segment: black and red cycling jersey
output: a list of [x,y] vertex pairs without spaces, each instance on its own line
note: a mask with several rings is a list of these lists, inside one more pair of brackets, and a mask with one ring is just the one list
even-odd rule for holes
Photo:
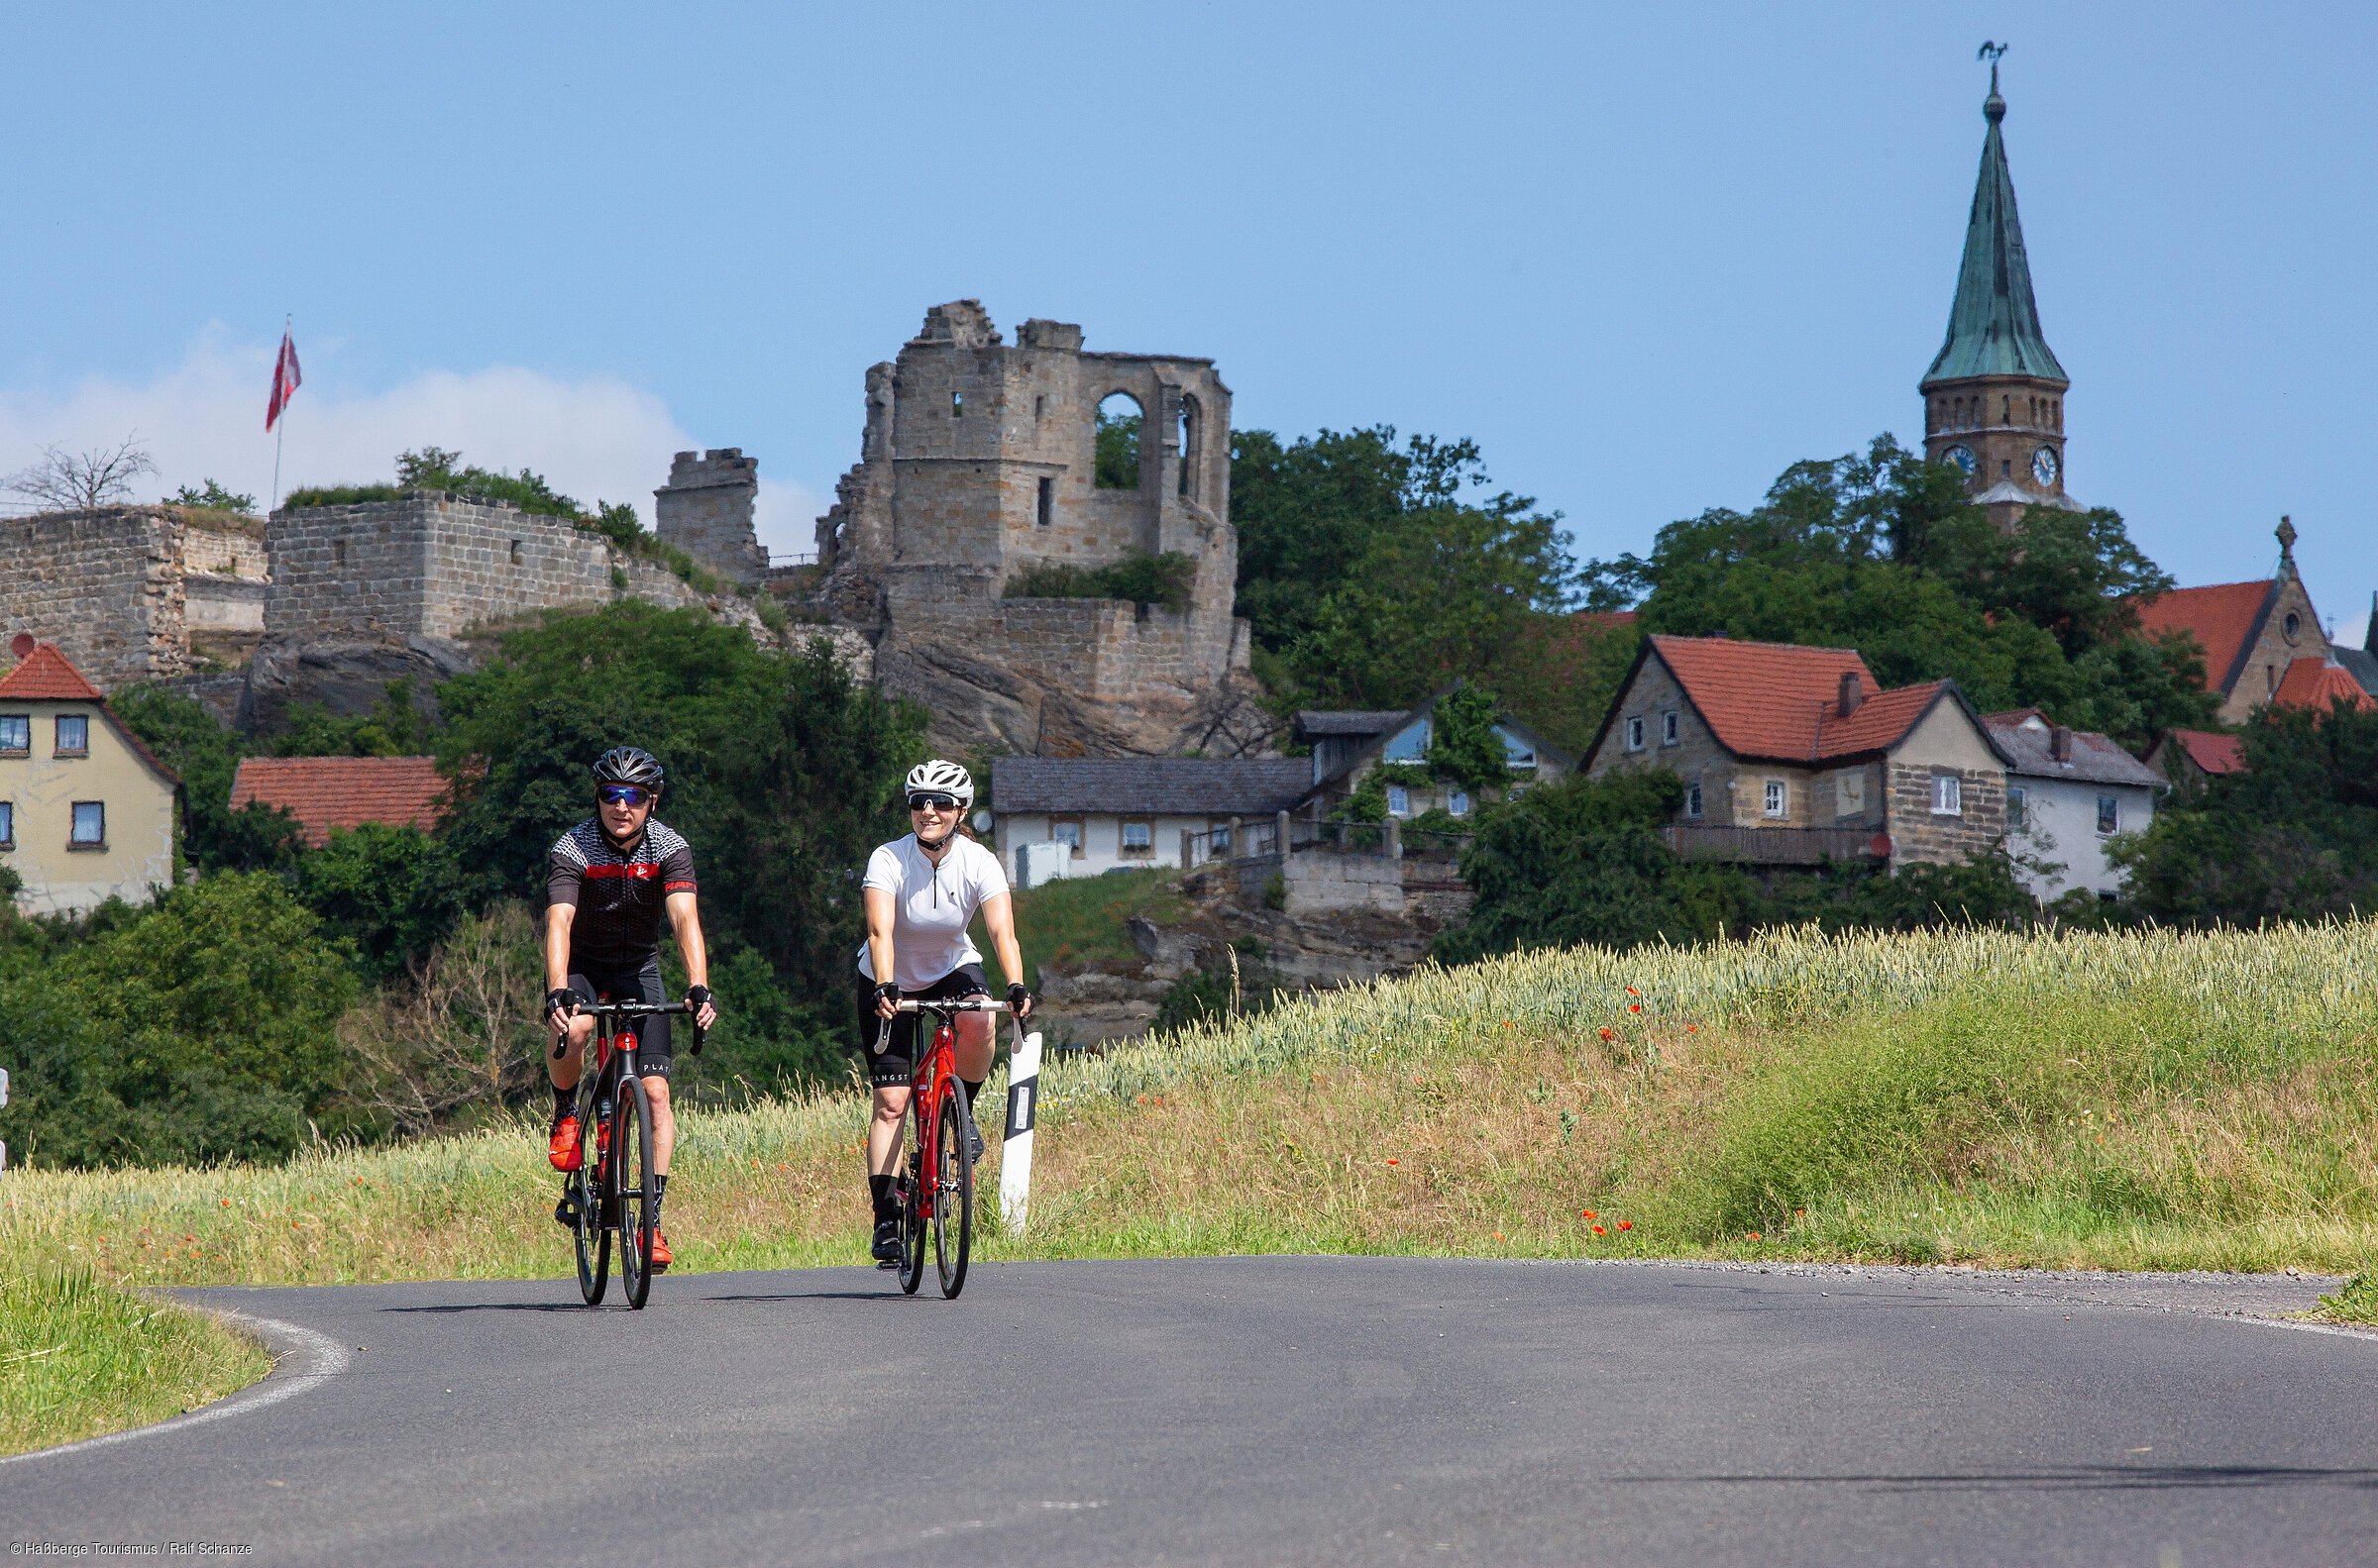
[[551,851],[547,889],[549,904],[569,904],[578,909],[571,931],[571,968],[574,972],[637,970],[657,955],[666,920],[665,901],[669,894],[698,889],[690,847],[681,836],[657,820],[648,821],[638,841],[623,855],[610,841],[595,820],[580,822],[556,842]]

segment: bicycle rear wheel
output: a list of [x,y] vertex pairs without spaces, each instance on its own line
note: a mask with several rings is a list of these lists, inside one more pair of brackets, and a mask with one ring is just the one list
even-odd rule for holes
[[934,1247],[940,1287],[945,1298],[954,1299],[962,1290],[969,1260],[974,1200],[974,1172],[971,1154],[971,1115],[961,1088],[954,1083],[945,1088],[941,1100],[931,1201]]
[[924,1259],[923,1252],[929,1202],[923,1158],[926,1148],[924,1111],[929,1096],[919,1089],[912,1092],[906,1122],[905,1186],[902,1207],[902,1254],[900,1282],[904,1294],[916,1295],[923,1278]]
[[579,1098],[580,1129],[580,1157],[578,1169],[568,1178],[568,1191],[576,1211],[574,1234],[578,1273],[585,1302],[591,1307],[600,1304],[607,1287],[610,1256],[610,1234],[603,1221],[603,1196],[596,1130],[595,1099],[592,1094],[582,1092]]
[[610,1158],[615,1190],[621,1283],[629,1306],[640,1310],[645,1306],[651,1285],[652,1217],[657,1184],[652,1163],[652,1115],[648,1095],[640,1078],[623,1075],[615,1102]]

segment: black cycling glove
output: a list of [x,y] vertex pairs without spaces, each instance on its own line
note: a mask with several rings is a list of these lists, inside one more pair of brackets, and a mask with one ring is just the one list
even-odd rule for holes
[[[693,985],[688,987],[686,1000],[688,1006],[698,1014],[701,1007],[706,1004],[715,1005],[713,994],[707,986]],[[701,1055],[707,1031],[697,1020],[689,1048],[690,1054],[697,1057]]]
[[877,1005],[888,999],[897,1001],[900,997],[900,988],[895,984],[887,982],[878,984],[874,989],[874,1000]]
[[567,1018],[576,1012],[581,999],[577,992],[571,988],[558,988],[549,992],[546,998],[545,1011],[548,1018]]
[[1027,987],[1021,984],[1011,984],[1008,988],[1007,998],[1011,1010],[1020,1020],[1028,1009],[1032,999]]

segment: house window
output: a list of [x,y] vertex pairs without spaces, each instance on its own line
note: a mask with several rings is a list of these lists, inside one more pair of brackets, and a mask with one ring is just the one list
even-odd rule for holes
[[1787,815],[1788,801],[1786,781],[1769,778],[1764,784],[1764,816],[1771,818],[1782,818]]
[[2111,834],[2119,830],[2119,808],[2117,796],[2102,794],[2097,799],[2097,831],[2101,834]]
[[13,802],[0,801],[0,849],[15,849],[15,842],[13,811]]
[[1686,785],[1684,808],[1687,817],[1697,819],[1703,815],[1703,801],[1702,784],[1697,780]]
[[1425,719],[1408,727],[1390,739],[1382,748],[1381,760],[1388,763],[1419,762],[1425,759],[1430,739],[1430,724]]
[[1410,796],[1406,785],[1392,784],[1386,788],[1386,810],[1390,815],[1398,817],[1409,817],[1411,813]]
[[1661,745],[1666,746],[1674,746],[1679,743],[1679,724],[1677,711],[1668,710],[1661,713]]
[[1625,721],[1625,749],[1629,752],[1642,752],[1645,748],[1645,720],[1641,715],[1627,717]]
[[2283,627],[2283,635],[2288,642],[2293,643],[2298,640],[2301,628],[2300,614],[2291,610],[2284,618]]
[[1084,854],[1084,829],[1081,819],[1052,819],[1049,831],[1049,839],[1067,845],[1071,859],[1082,859]]
[[26,715],[0,715],[0,755],[30,755],[30,717]]
[[1121,827],[1121,852],[1125,857],[1143,858],[1152,856],[1152,824],[1146,821],[1125,821]]
[[1862,768],[1838,772],[1835,777],[1836,816],[1840,817],[1861,814],[1865,808],[1866,772]]
[[2006,792],[2006,812],[2008,827],[2015,829],[2027,828],[2027,787],[2018,785],[2010,785]]
[[953,389],[951,396],[951,414],[953,418],[963,417],[964,413],[963,392]]
[[105,819],[103,802],[79,801],[71,804],[71,823],[69,849],[97,849],[105,847]]
[[54,755],[73,757],[86,756],[88,752],[88,717],[84,715],[58,715],[55,720]]
[[1472,799],[1466,790],[1453,789],[1448,793],[1447,806],[1449,814],[1458,818],[1468,816],[1472,810]]
[[1227,852],[1232,848],[1233,830],[1227,823],[1213,826],[1209,835],[1210,851],[1217,856]]
[[1532,772],[1538,765],[1538,757],[1534,747],[1507,728],[1498,725],[1495,732],[1501,740],[1504,748],[1507,767],[1517,772]]
[[1046,527],[1051,525],[1053,518],[1053,478],[1044,476],[1037,481],[1035,522],[1037,526]]
[[1931,813],[1935,815],[1962,816],[1962,780],[1954,775],[1934,775],[1932,782]]

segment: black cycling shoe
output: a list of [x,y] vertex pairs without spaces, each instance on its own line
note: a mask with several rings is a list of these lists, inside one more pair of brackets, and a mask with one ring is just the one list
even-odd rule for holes
[[566,1185],[554,1211],[554,1217],[557,1223],[567,1228],[575,1229],[578,1221],[578,1207],[574,1196]]
[[872,1246],[872,1254],[880,1269],[897,1269],[903,1261],[902,1254],[901,1222],[897,1217],[880,1221],[876,1226]]
[[978,1125],[970,1121],[967,1132],[969,1145],[970,1163],[979,1164],[985,1152],[985,1143]]

